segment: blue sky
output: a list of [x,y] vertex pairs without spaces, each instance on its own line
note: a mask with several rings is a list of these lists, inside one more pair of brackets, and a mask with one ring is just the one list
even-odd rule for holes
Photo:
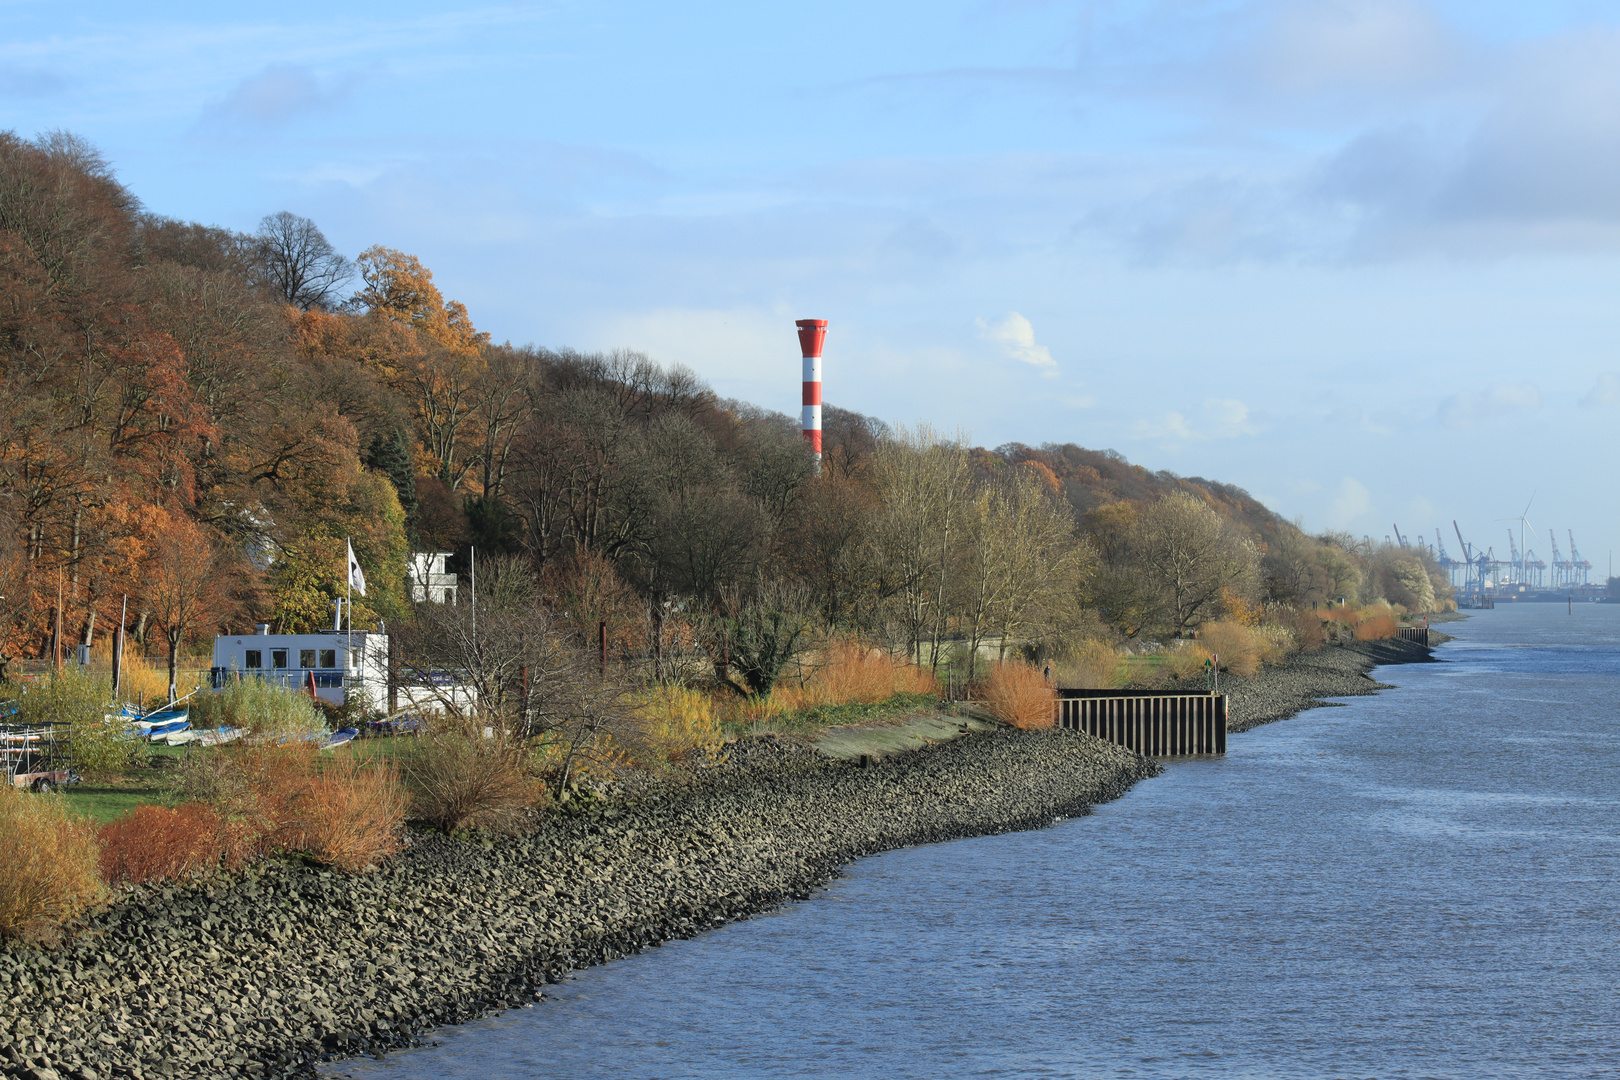
[[216,3],[71,4],[0,0],[0,124],[25,134],[65,127],[96,142],[150,211],[244,230],[281,208],[311,216],[348,255],[377,242],[416,253],[497,339],[591,349],[627,346],[694,367],[722,393],[795,413],[799,394],[794,318],[828,318],[827,400],[889,419],[964,430],[978,443],[1065,441],[1118,450],[1146,466],[1237,483],[1308,527],[1428,534],[1457,517],[1472,540],[1493,543],[1533,494],[1536,527],[1572,528],[1601,573],[1620,524],[1614,479],[1620,360],[1620,2],[1349,0],[727,4],[552,3],[481,7],[287,3],[242,14]]

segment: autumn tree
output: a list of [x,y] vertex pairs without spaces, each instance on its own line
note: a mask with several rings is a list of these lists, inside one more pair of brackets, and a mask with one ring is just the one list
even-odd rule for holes
[[179,650],[187,635],[219,625],[228,615],[230,595],[219,551],[203,528],[183,515],[171,514],[158,535],[153,539],[146,568],[144,602],[152,620],[163,633],[166,645],[169,701],[177,700],[177,671]]

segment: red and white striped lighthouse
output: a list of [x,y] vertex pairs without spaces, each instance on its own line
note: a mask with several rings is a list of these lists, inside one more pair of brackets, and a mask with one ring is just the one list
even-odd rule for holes
[[818,474],[822,450],[821,420],[822,386],[821,356],[827,325],[826,320],[805,319],[796,321],[803,360],[803,402],[802,425],[803,435],[814,457]]

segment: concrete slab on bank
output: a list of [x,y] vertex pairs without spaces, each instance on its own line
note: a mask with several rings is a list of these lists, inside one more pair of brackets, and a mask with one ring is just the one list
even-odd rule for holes
[[965,714],[931,712],[907,717],[898,721],[836,728],[825,733],[814,744],[819,751],[834,759],[856,759],[864,755],[889,756],[957,738],[964,734],[994,730],[1002,726],[997,722]]

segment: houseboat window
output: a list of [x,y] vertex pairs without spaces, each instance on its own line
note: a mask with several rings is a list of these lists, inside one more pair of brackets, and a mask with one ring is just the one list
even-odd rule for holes
[[274,669],[285,669],[288,665],[288,650],[284,649],[271,649],[272,665]]
[[319,666],[322,668],[336,668],[336,651],[332,649],[320,650],[320,661]]
[[245,657],[244,666],[249,669],[259,669],[263,667],[262,654],[261,650],[245,650]]
[[299,651],[300,661],[299,668],[306,669],[311,669],[316,667],[316,650],[310,649],[305,649]]

